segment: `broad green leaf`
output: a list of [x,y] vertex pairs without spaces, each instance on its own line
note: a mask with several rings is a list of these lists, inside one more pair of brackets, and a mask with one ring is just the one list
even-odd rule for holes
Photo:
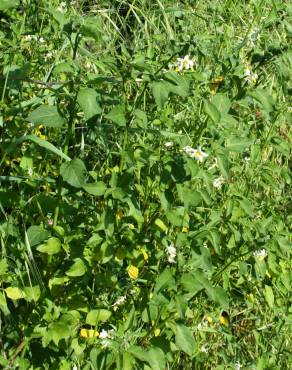
[[265,90],[260,88],[258,88],[255,90],[247,92],[247,95],[253,98],[259,102],[262,106],[265,111],[269,113],[270,112],[272,111],[275,104],[273,97]]
[[148,355],[146,351],[141,347],[133,345],[128,350],[128,352],[134,356],[134,357],[143,362],[147,361],[148,363]]
[[223,94],[219,93],[212,97],[211,102],[216,108],[220,113],[221,115],[222,116],[228,113],[229,110],[231,106],[231,102],[229,98]]
[[56,154],[67,161],[71,161],[71,158],[66,155],[60,150],[56,148],[53,144],[34,135],[25,135],[11,143],[11,144],[6,151],[8,153],[13,152],[16,147],[19,144],[25,141],[31,141],[36,144],[53,153]]
[[151,83],[151,85],[154,98],[157,105],[160,109],[162,109],[167,101],[170,92],[168,83],[164,81],[156,81]]
[[19,0],[0,0],[0,11],[3,11],[8,9],[11,8],[17,7],[19,4]]
[[182,97],[186,97],[188,95],[189,91],[189,84],[184,76],[177,74],[179,73],[173,72],[169,72],[165,73],[164,78],[168,81],[169,81],[168,87],[170,92],[171,92]]
[[96,326],[98,322],[104,322],[108,320],[111,316],[111,311],[104,309],[94,309],[96,310],[92,310],[87,314],[86,319],[86,324],[94,326]]
[[220,122],[220,120],[221,116],[219,111],[214,104],[213,104],[207,100],[205,100],[204,103],[204,108],[205,112],[211,119],[215,124]]
[[10,314],[9,307],[8,309],[6,298],[4,293],[0,292],[0,309],[6,317],[7,316]]
[[162,220],[158,218],[156,218],[154,222],[154,223],[161,231],[166,233],[168,229],[168,228]]
[[75,329],[77,322],[76,318],[72,315],[68,314],[64,314],[58,321],[56,321],[49,325],[48,331],[46,334],[46,339],[49,343],[52,340],[57,346],[61,339],[65,339],[68,338],[74,334]]
[[196,278],[195,274],[187,273],[181,277],[180,282],[185,290],[186,290],[190,293],[195,294],[204,288],[201,282]]
[[254,140],[244,137],[232,136],[230,137],[228,137],[226,141],[226,148],[230,151],[239,152],[239,153],[243,151],[249,147],[253,142]]
[[199,192],[189,188],[180,184],[177,184],[177,188],[179,199],[184,203],[185,207],[193,206],[197,206],[202,200],[202,197],[200,193]]
[[43,125],[49,127],[62,127],[64,123],[64,120],[60,115],[56,106],[45,105],[41,105],[32,112],[31,112],[27,118],[27,120],[31,122],[35,125]]
[[155,293],[157,293],[161,290],[167,288],[174,288],[175,286],[175,280],[169,268],[166,268],[158,277],[156,280],[155,288],[154,289]]
[[106,192],[107,188],[106,184],[104,182],[100,181],[101,182],[92,183],[88,183],[84,185],[83,184],[83,189],[90,194],[96,196],[102,196]]
[[178,325],[177,323],[176,328],[175,342],[177,347],[190,356],[194,356],[195,344],[195,340],[190,329],[187,327],[183,325]]
[[270,308],[273,308],[274,306],[274,299],[273,288],[272,290],[271,286],[265,285],[265,290],[264,292],[265,298]]
[[84,88],[86,89],[81,89],[78,93],[77,100],[84,113],[85,119],[88,120],[101,113],[101,109],[98,103],[97,102],[98,95],[94,89],[90,88]]
[[34,286],[28,286],[23,288],[23,290],[25,294],[25,300],[30,302],[32,301],[37,302],[40,297],[41,292],[40,291],[40,286],[38,285]]
[[86,168],[82,160],[77,158],[74,158],[74,159],[68,162],[63,163],[60,168],[60,173],[65,181],[71,185],[72,186],[79,188],[83,186],[85,181],[85,176]]
[[152,347],[148,352],[148,359],[147,361],[151,367],[152,370],[164,370],[165,368],[165,357],[164,353],[161,348],[156,347]]
[[66,275],[72,277],[78,277],[82,276],[86,273],[87,269],[85,264],[81,258],[76,258],[73,264],[70,268],[70,269],[66,271]]
[[28,240],[31,247],[38,244],[45,240],[49,237],[50,233],[49,231],[44,229],[43,226],[39,225],[33,225],[32,227],[31,225],[27,231]]
[[1,259],[0,264],[0,278],[3,275],[5,275],[8,269],[8,265],[7,260],[8,259],[5,258]]
[[7,297],[13,300],[17,300],[20,299],[25,298],[25,294],[20,288],[16,287],[7,287],[9,288],[4,289],[6,293]]
[[50,237],[45,244],[42,244],[37,247],[37,250],[42,253],[45,253],[49,255],[53,255],[59,253],[61,249],[61,242],[58,238],[54,237]]
[[125,107],[121,104],[116,106],[105,116],[105,117],[115,123],[120,126],[126,126],[127,120],[126,121],[125,111]]

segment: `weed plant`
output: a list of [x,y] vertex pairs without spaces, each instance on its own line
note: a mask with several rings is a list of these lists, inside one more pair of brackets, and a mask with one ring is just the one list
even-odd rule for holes
[[74,0],[0,0],[0,91],[1,105],[0,128],[0,231],[1,245],[0,280],[0,366],[4,369],[38,370],[141,369],[147,370],[182,369],[291,369],[291,235],[289,229],[291,222],[291,98],[291,3],[279,0],[226,1],[208,0]]

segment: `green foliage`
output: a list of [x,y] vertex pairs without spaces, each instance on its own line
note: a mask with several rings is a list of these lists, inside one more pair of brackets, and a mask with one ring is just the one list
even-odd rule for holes
[[0,38],[0,151],[0,239],[1,247],[0,270],[0,367],[4,369],[104,369],[291,369],[291,170],[291,96],[290,4],[282,1],[176,1],[109,0],[91,1],[0,0],[1,25]]

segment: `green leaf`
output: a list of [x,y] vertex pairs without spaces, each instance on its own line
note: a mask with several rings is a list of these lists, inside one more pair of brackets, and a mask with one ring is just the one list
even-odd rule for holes
[[41,244],[41,245],[37,247],[37,250],[42,253],[45,253],[49,255],[53,255],[59,253],[61,249],[61,242],[58,238],[54,237],[52,237],[48,239],[48,240],[45,244]]
[[214,96],[213,97],[211,100],[212,105],[216,107],[216,108],[222,116],[228,113],[229,110],[231,106],[231,102],[229,98],[223,94],[219,93]]
[[105,117],[115,123],[120,126],[126,126],[127,121],[125,115],[125,109],[124,105],[120,104],[120,105],[115,106]]
[[266,285],[265,286],[265,290],[264,292],[265,298],[270,308],[273,308],[274,306],[274,297],[273,290],[270,286]]
[[9,9],[9,8],[13,8],[19,5],[19,0],[0,0],[0,11],[3,11]]
[[0,308],[4,315],[7,316],[10,314],[9,307],[8,309],[6,298],[4,294],[5,293],[0,292]]
[[8,270],[8,266],[7,259],[5,258],[3,259],[1,259],[0,264],[0,277],[6,274],[7,270]]
[[230,151],[239,152],[239,153],[243,151],[250,146],[253,142],[253,140],[245,137],[231,136],[232,137],[228,137],[226,141],[226,148]]
[[152,370],[164,370],[165,368],[165,357],[164,353],[161,348],[156,347],[152,347],[148,352],[148,359],[147,361],[151,367]]
[[85,181],[85,176],[86,168],[82,160],[77,158],[74,159],[68,162],[62,164],[60,168],[60,173],[65,181],[71,185],[71,186],[79,188],[83,186]]
[[49,127],[62,127],[64,123],[64,120],[60,115],[56,106],[45,105],[41,105],[36,109],[32,112],[31,112],[27,118],[27,120],[31,122],[35,125],[43,125]]
[[6,287],[8,288],[4,289],[6,293],[7,297],[13,300],[16,300],[25,298],[25,294],[20,288],[16,287]]
[[185,290],[189,292],[190,293],[195,294],[204,288],[201,282],[197,279],[195,275],[190,273],[186,273],[181,277],[180,282]]
[[189,92],[189,84],[184,76],[177,74],[179,73],[173,72],[168,72],[164,74],[164,78],[168,81],[169,81],[168,87],[170,92],[171,92],[182,97],[184,97],[188,96]]
[[32,227],[31,225],[27,231],[27,235],[30,246],[33,246],[38,244],[45,240],[49,237],[50,233],[49,231],[44,229],[43,226],[39,225],[33,225]]
[[104,309],[94,309],[96,310],[92,310],[87,314],[86,319],[86,324],[94,326],[96,326],[98,322],[104,322],[108,320],[111,316],[111,311]]
[[190,206],[196,206],[202,201],[202,197],[200,193],[199,192],[189,188],[180,184],[178,184],[176,185],[177,189],[179,198],[184,204],[186,208]]
[[247,92],[247,95],[253,98],[258,101],[266,112],[270,112],[273,110],[275,103],[274,99],[273,98],[266,90],[259,88],[258,88],[255,90]]
[[176,328],[175,342],[177,346],[177,347],[190,356],[194,356],[195,344],[195,340],[189,328],[183,325],[178,325],[177,323]]
[[107,188],[106,184],[104,182],[100,181],[101,182],[91,183],[90,183],[83,185],[83,189],[90,194],[96,196],[102,196],[106,192]]
[[154,292],[157,293],[161,290],[167,288],[171,288],[175,287],[175,280],[169,268],[166,268],[158,277],[156,280],[155,289],[154,287]]
[[162,109],[167,101],[170,92],[168,83],[164,81],[156,81],[151,83],[151,85],[154,98],[157,105],[160,109]]
[[73,261],[75,261],[68,271],[66,271],[66,275],[72,277],[78,277],[82,276],[86,273],[87,269],[85,264],[81,258],[77,258]]
[[81,89],[78,93],[77,100],[80,106],[84,113],[85,119],[88,120],[101,113],[102,110],[97,102],[98,95],[94,89],[88,88],[84,88],[86,89]]
[[40,286],[38,285],[34,286],[32,286],[24,287],[23,290],[25,294],[25,300],[29,302],[33,301],[36,302],[40,297],[41,292],[40,291]]
[[60,150],[56,148],[53,144],[34,135],[25,135],[11,143],[11,145],[7,148],[6,152],[9,153],[13,151],[16,147],[19,144],[23,142],[28,140],[31,141],[47,150],[52,152],[56,154],[67,161],[71,161],[71,158],[66,155]]
[[205,100],[204,103],[204,108],[205,112],[211,119],[215,124],[220,122],[220,120],[221,116],[219,111],[214,104],[213,104],[207,100]]
[[74,333],[77,322],[76,318],[72,315],[68,314],[64,314],[59,320],[49,325],[48,332],[46,333],[47,341],[49,342],[52,340],[57,346],[59,342],[59,341],[63,339],[69,338]]

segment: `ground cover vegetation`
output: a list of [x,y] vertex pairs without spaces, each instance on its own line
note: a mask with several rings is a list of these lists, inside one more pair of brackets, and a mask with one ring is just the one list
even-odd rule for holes
[[291,106],[291,5],[288,1],[142,0],[59,1],[55,0],[0,0],[0,91],[1,95],[0,140],[0,231],[1,245],[0,280],[0,364],[3,369],[155,369],[291,369],[291,238],[288,233],[291,219],[291,175],[289,171]]

